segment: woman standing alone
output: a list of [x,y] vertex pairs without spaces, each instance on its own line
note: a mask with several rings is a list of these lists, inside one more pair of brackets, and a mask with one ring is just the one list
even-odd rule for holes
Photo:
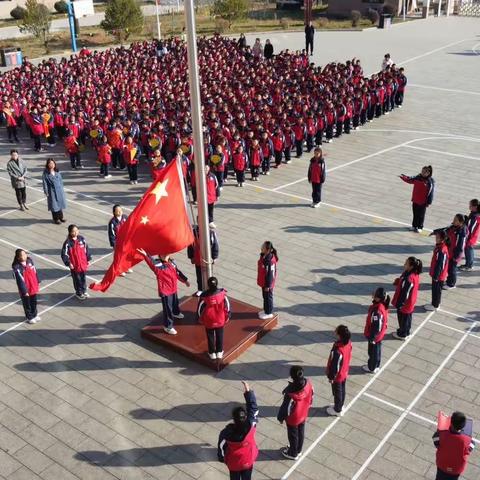
[[63,215],[63,211],[66,207],[66,201],[62,177],[53,158],[49,158],[46,163],[42,178],[43,188],[44,192],[47,197],[48,209],[51,212],[53,221],[56,225],[66,221]]
[[7,164],[7,171],[10,177],[12,186],[15,190],[17,201],[22,211],[29,209],[26,204],[26,181],[27,167],[23,161],[19,157],[17,149],[12,149],[10,152],[11,157]]

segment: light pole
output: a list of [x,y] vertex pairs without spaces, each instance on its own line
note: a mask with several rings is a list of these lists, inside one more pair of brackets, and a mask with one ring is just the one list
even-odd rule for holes
[[67,2],[68,14],[68,18],[70,30],[71,40],[71,45],[73,53],[77,52],[76,38],[75,31],[75,19],[73,5],[71,1]]
[[195,16],[193,0],[185,0],[185,7],[188,67],[192,125],[193,135],[193,147],[195,163],[195,176],[197,192],[198,216],[199,238],[200,244],[202,279],[202,288],[205,289],[207,284],[207,280],[212,274],[212,261],[211,256],[209,226],[207,211],[207,193],[203,141],[200,86],[196,37]]

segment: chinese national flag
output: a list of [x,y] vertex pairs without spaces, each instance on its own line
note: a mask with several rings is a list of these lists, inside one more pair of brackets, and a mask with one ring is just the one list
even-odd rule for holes
[[100,283],[91,283],[90,288],[97,291],[105,292],[119,275],[144,259],[143,255],[137,252],[137,248],[143,249],[150,255],[168,255],[179,251],[193,243],[194,239],[186,208],[183,178],[177,162],[173,161],[158,174],[158,178],[151,185],[127,220],[121,227],[118,232],[115,245],[113,262]]

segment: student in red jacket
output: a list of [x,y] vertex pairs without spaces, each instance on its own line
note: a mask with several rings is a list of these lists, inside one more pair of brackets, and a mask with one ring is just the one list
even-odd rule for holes
[[178,290],[178,279],[189,288],[190,284],[187,278],[178,268],[175,263],[168,255],[160,257],[158,261],[154,261],[142,248],[136,250],[143,255],[147,264],[157,278],[158,293],[161,298],[163,310],[164,330],[167,334],[176,335],[177,331],[174,327],[174,318],[181,319],[185,316],[180,312],[177,292]]
[[384,288],[377,288],[372,296],[372,303],[368,311],[366,322],[364,329],[364,335],[368,342],[368,363],[361,368],[367,373],[377,373],[380,367],[381,361],[381,350],[382,342],[385,336],[388,324],[388,310],[390,302],[390,298],[387,294]]
[[283,401],[278,413],[277,418],[282,425],[285,420],[287,427],[289,446],[280,450],[284,457],[292,460],[296,460],[301,456],[303,447],[305,432],[305,424],[313,400],[314,390],[312,385],[309,380],[304,377],[303,367],[299,366],[292,366],[290,370],[290,376],[292,380],[282,392],[284,396]]
[[251,146],[248,152],[249,161],[251,174],[251,181],[258,181],[259,173],[260,166],[262,165],[264,159],[262,150],[259,143],[258,139],[253,139]]
[[302,155],[303,149],[303,145],[307,135],[307,131],[304,123],[302,118],[298,118],[296,124],[292,128],[294,135],[295,139],[296,157],[298,158]]
[[285,137],[282,132],[280,128],[277,127],[274,134],[272,138],[272,142],[274,151],[274,155],[275,163],[274,168],[279,168],[282,162],[282,158],[285,142]]
[[80,300],[84,300],[90,296],[87,292],[86,277],[86,273],[92,257],[91,256],[87,243],[84,237],[79,234],[79,230],[77,226],[73,224],[68,226],[68,235],[62,247],[61,257],[64,263],[70,270],[73,279],[73,283],[75,291],[75,296]]
[[457,480],[466,469],[468,457],[473,450],[475,445],[471,435],[464,432],[466,424],[466,417],[463,413],[456,411],[451,415],[451,424],[449,430],[437,430],[433,436],[433,441],[436,448],[436,461],[437,471],[436,480]]
[[408,257],[405,262],[404,266],[404,270],[400,277],[395,280],[394,284],[396,288],[392,303],[397,310],[397,315],[399,327],[392,335],[397,339],[404,340],[409,337],[412,323],[412,316],[416,304],[419,286],[419,277],[422,272],[423,266],[421,260],[414,257]]
[[429,273],[432,279],[432,299],[431,304],[427,304],[423,307],[428,311],[435,311],[440,307],[443,285],[448,276],[449,256],[449,250],[448,246],[449,240],[445,231],[443,230],[439,230],[434,233],[436,245],[431,260],[430,271]]
[[457,267],[464,255],[467,237],[468,237],[467,222],[467,217],[462,214],[458,213],[454,217],[451,225],[445,229],[444,229],[448,237],[449,241],[448,245],[449,251],[448,275],[446,280],[446,284],[442,287],[445,290],[453,289],[456,288],[457,276]]
[[261,135],[260,143],[260,147],[262,150],[263,159],[261,167],[262,167],[262,175],[270,175],[270,162],[274,155],[274,151],[273,144],[272,140],[268,137],[268,132],[264,131]]
[[433,177],[433,170],[431,166],[424,166],[420,174],[412,177],[409,177],[403,174],[399,177],[405,182],[414,185],[412,195],[412,208],[413,212],[412,231],[421,232],[423,229],[426,210],[432,203],[433,199],[435,184]]
[[138,184],[138,162],[139,150],[137,144],[133,140],[132,136],[128,136],[126,139],[122,149],[123,161],[126,166],[128,171],[130,184]]
[[325,181],[326,177],[326,167],[321,148],[316,147],[314,151],[314,157],[311,158],[307,176],[309,182],[312,186],[312,201],[311,208],[318,208],[321,201],[321,196],[322,186]]
[[237,149],[233,156],[233,166],[236,177],[237,183],[237,187],[243,187],[245,180],[245,172],[248,167],[248,159],[246,153],[244,152],[243,145],[240,144]]
[[208,354],[211,360],[222,359],[224,352],[223,344],[224,332],[224,326],[230,317],[230,304],[226,292],[223,288],[218,288],[218,281],[216,277],[210,277],[207,282],[207,289],[200,294],[200,299],[197,310],[197,316],[200,323],[205,326],[208,346]]
[[77,139],[69,129],[64,140],[64,145],[66,153],[69,155],[71,166],[72,169],[83,168],[81,164],[80,149]]
[[100,163],[100,176],[103,176],[105,178],[110,178],[112,174],[109,174],[109,167],[112,161],[112,148],[108,143],[106,137],[102,137],[100,144],[97,148],[97,162]]
[[205,168],[206,177],[207,197],[208,218],[209,222],[209,226],[212,228],[216,228],[214,221],[214,207],[217,200],[220,194],[219,191],[219,184],[216,176],[210,171],[210,167],[207,165]]
[[337,339],[333,345],[327,362],[326,373],[328,379],[332,386],[332,391],[334,398],[334,405],[326,408],[326,414],[333,416],[343,416],[342,412],[346,393],[346,381],[348,377],[352,351],[351,334],[347,326],[343,325],[339,325],[335,331]]
[[15,256],[12,265],[13,274],[17,284],[18,289],[22,302],[27,323],[33,324],[41,320],[41,319],[37,312],[37,295],[39,291],[39,281],[36,269],[33,260],[27,255],[26,251],[18,248],[15,252]]
[[259,318],[263,320],[273,318],[273,295],[277,274],[277,269],[278,255],[277,251],[273,246],[272,242],[266,241],[262,244],[260,257],[257,263],[257,285],[262,288],[263,304],[264,310],[259,313]]
[[250,390],[248,382],[242,382],[244,387],[244,396],[246,403],[246,407],[240,406],[233,409],[232,413],[233,423],[228,424],[220,433],[218,441],[218,446],[217,455],[220,462],[225,463],[229,471],[230,480],[251,480],[252,476],[253,467],[258,455],[258,449],[255,438],[258,413],[259,413],[255,395],[253,390]]
[[465,264],[458,268],[463,271],[468,272],[473,270],[475,256],[474,255],[474,248],[478,241],[480,230],[480,218],[479,199],[472,199],[469,203],[469,209],[470,211],[467,222],[467,227],[468,231],[465,249]]

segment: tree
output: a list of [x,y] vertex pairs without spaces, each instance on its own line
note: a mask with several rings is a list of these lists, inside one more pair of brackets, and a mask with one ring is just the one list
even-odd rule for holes
[[215,0],[212,7],[211,13],[215,16],[222,18],[228,21],[230,28],[234,21],[236,21],[245,17],[249,9],[249,0]]
[[29,33],[41,41],[44,46],[47,54],[49,52],[48,44],[49,42],[49,37],[51,22],[51,13],[46,5],[40,3],[36,0],[27,0],[25,6],[26,11],[25,15],[19,24],[19,28],[22,33]]
[[144,18],[139,4],[134,0],[109,0],[107,6],[105,13],[105,18],[101,23],[101,27],[108,33],[114,36],[120,44],[127,40],[130,35],[141,32],[144,24]]
[[26,9],[22,7],[18,6],[15,7],[15,8],[11,10],[10,14],[12,18],[16,20],[20,20],[24,18],[26,14]]

